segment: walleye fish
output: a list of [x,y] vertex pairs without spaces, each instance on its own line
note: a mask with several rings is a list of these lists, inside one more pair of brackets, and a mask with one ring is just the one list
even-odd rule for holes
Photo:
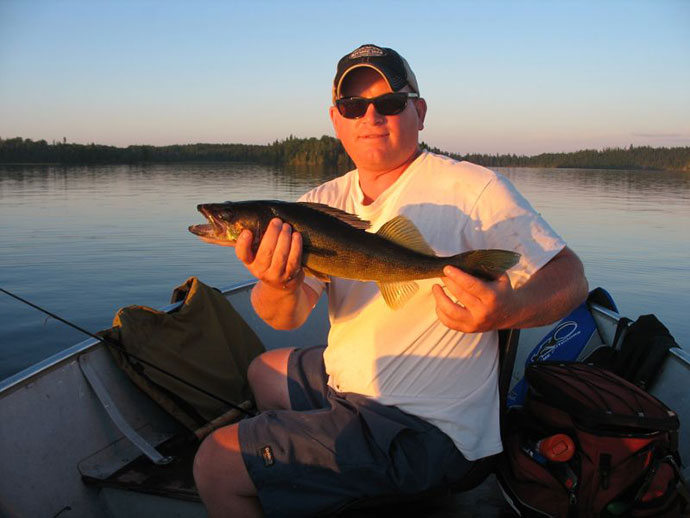
[[201,204],[196,207],[208,219],[208,224],[191,225],[188,230],[206,242],[227,246],[234,246],[239,235],[245,229],[252,231],[255,250],[270,220],[276,217],[289,224],[303,236],[302,266],[306,273],[327,282],[331,276],[362,281],[376,281],[388,307],[397,309],[418,291],[417,279],[443,277],[443,266],[451,265],[484,280],[494,280],[518,262],[521,254],[504,250],[476,250],[445,257],[437,256],[411,221],[403,216],[397,216],[386,223],[375,233],[367,232],[370,224],[357,216],[323,204],[269,200]]

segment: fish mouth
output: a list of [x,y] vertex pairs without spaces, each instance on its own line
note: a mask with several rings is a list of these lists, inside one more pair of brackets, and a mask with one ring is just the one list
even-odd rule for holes
[[225,246],[235,246],[235,241],[229,239],[225,223],[217,219],[212,212],[203,204],[197,206],[198,211],[202,213],[206,218],[209,223],[189,225],[188,230],[204,241],[213,244]]

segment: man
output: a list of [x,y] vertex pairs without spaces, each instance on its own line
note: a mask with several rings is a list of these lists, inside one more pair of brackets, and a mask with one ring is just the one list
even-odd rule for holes
[[291,329],[303,324],[324,288],[328,293],[331,325],[327,349],[280,349],[264,353],[250,365],[249,378],[262,414],[215,432],[201,446],[194,463],[197,486],[211,516],[301,516],[331,514],[363,497],[418,493],[438,485],[459,483],[476,461],[501,452],[497,381],[497,329],[540,326],[560,319],[583,300],[588,290],[581,262],[505,178],[485,168],[420,151],[417,133],[423,129],[427,106],[408,63],[393,50],[366,44],[340,59],[334,82],[330,115],[336,134],[358,169],[309,191],[302,199],[340,208],[371,222],[373,232],[398,214],[409,218],[438,255],[450,255],[471,249],[504,248],[521,253],[520,263],[496,281],[484,282],[448,265],[444,278],[419,281],[420,289],[400,310],[388,309],[375,284],[334,278],[327,284],[305,275],[301,268],[302,237],[281,220],[272,220],[256,252],[251,249],[252,234],[246,230],[237,243],[236,254],[258,280],[251,296],[257,314],[276,329]]

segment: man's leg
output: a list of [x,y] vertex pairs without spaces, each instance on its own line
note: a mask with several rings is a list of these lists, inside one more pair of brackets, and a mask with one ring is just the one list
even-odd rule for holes
[[261,411],[269,409],[291,409],[287,377],[288,359],[294,348],[282,348],[268,351],[256,357],[249,366],[247,373],[248,380],[256,401],[257,408]]
[[[237,516],[248,517],[261,516],[261,508],[256,496],[257,491],[246,469],[242,456],[238,436],[238,425],[234,424],[214,431],[202,443],[194,459],[194,476],[197,488],[210,516]],[[255,358],[250,365],[247,374],[250,385],[255,396],[257,407],[261,410],[290,408],[290,402],[287,386],[287,360],[293,348],[268,351]]]
[[238,436],[238,425],[234,424],[216,430],[203,441],[194,459],[194,477],[197,488],[210,517],[225,517],[234,516],[251,518],[262,516],[261,508],[257,497],[257,491],[247,471],[242,456]]

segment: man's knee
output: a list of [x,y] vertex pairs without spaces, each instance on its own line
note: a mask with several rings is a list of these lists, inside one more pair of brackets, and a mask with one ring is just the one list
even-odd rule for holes
[[258,356],[250,363],[247,373],[247,378],[256,400],[257,407],[261,410],[272,408],[290,408],[287,386],[287,362],[292,349],[278,349],[266,352]]
[[270,381],[278,377],[287,377],[287,362],[290,354],[294,348],[284,348],[282,349],[277,349],[265,352],[255,357],[249,365],[247,375],[250,383],[254,382],[259,383],[266,381]]
[[218,491],[218,486],[223,486],[222,490],[230,493],[247,494],[247,486],[245,477],[239,476],[245,471],[238,434],[238,425],[230,425],[216,430],[204,439],[198,449],[194,459],[193,468],[194,479],[201,494]]
[[250,363],[247,370],[247,378],[249,383],[252,388],[256,385],[256,386],[260,385],[261,380],[265,366],[265,361],[263,358],[263,356],[268,353],[262,353],[254,358]]
[[210,462],[212,458],[210,451],[212,448],[205,438],[194,456],[194,465],[192,469],[194,476],[194,481],[200,493],[211,478],[209,474],[210,467]]
[[217,442],[212,439],[212,434],[203,440],[195,455],[193,465],[193,474],[196,485],[200,493],[203,494],[209,489],[211,484],[216,481],[215,472],[218,469],[216,452],[218,447]]
[[248,473],[244,463],[239,442],[238,425],[231,425],[215,431],[204,440],[198,450],[194,460],[193,473],[197,489],[202,500],[207,509],[209,516],[233,516],[252,517],[261,515],[261,509],[256,496],[256,489]]

